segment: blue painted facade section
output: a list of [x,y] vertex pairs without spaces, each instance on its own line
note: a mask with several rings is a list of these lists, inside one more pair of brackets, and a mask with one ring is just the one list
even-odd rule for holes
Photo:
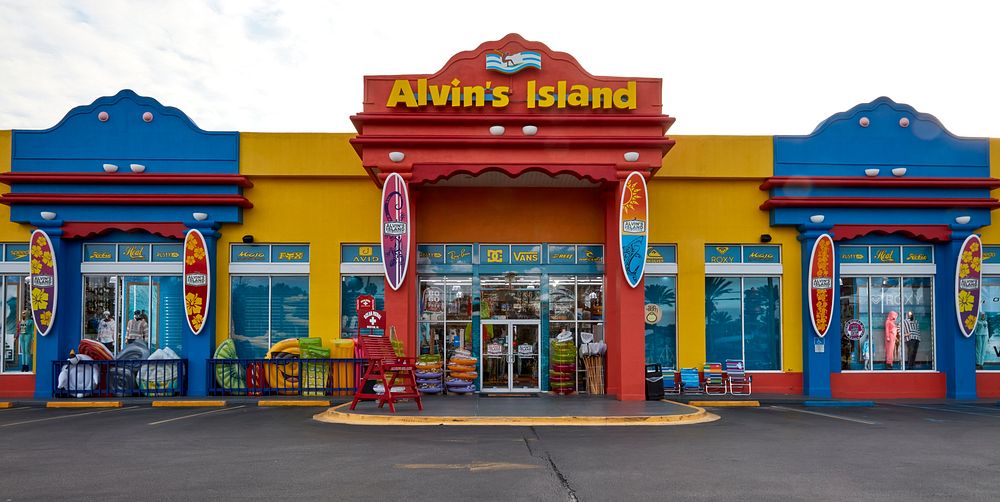
[[[935,117],[883,97],[829,117],[808,136],[775,136],[774,141],[774,177],[845,177],[868,180],[865,169],[879,169],[878,178],[901,179],[920,177],[990,179],[989,144],[986,138],[959,138],[948,132]],[[958,251],[965,237],[978,228],[991,224],[990,210],[930,206],[907,208],[853,208],[825,207],[819,205],[812,207],[775,207],[770,210],[771,225],[796,225],[802,245],[801,272],[805,282],[809,276],[809,258],[817,237],[839,225],[894,226],[923,225],[947,225],[951,230],[950,241],[929,243],[906,238],[900,235],[872,235],[834,242],[838,269],[842,253],[874,254],[877,249],[850,248],[851,245],[893,246],[912,245],[933,246],[935,320],[936,370],[946,375],[947,397],[963,399],[976,397],[974,341],[959,334],[955,311],[954,274]],[[808,288],[802,288],[804,394],[815,397],[831,397],[831,374],[841,372],[840,345],[842,320],[838,308],[834,308],[830,331],[821,342],[812,329],[809,311]],[[895,198],[964,198],[990,200],[989,189],[863,187],[814,187],[807,184],[771,188],[770,197],[826,197],[885,200]],[[969,224],[956,224],[955,217],[965,215],[973,217]],[[810,223],[810,215],[824,214],[825,220],[818,224]],[[906,173],[899,178],[892,174],[893,168],[906,168]],[[892,274],[893,264],[885,264],[886,274]],[[870,256],[866,256],[850,262],[867,262]],[[835,297],[839,298],[840,291],[835,280]]]
[[[13,130],[12,135],[12,173],[81,173],[108,176],[131,176],[137,179],[149,174],[197,175],[202,174],[239,175],[239,134],[235,132],[213,132],[201,130],[183,112],[128,90],[123,90],[113,96],[99,98],[89,105],[74,108],[55,126],[46,130]],[[208,247],[212,277],[216,277],[218,228],[224,223],[241,223],[243,210],[235,205],[165,205],[161,206],[85,204],[15,204],[11,208],[11,221],[30,224],[50,232],[58,263],[58,310],[51,334],[37,339],[36,397],[51,397],[53,375],[47,369],[50,361],[65,359],[80,341],[83,323],[83,284],[81,270],[84,245],[94,243],[166,243],[180,245],[181,241],[142,232],[112,232],[89,239],[64,239],[62,228],[63,222],[132,223],[179,223],[202,231]],[[35,193],[44,195],[83,194],[242,195],[242,189],[236,180],[231,184],[219,185],[183,184],[109,184],[15,183],[10,191],[14,194]],[[201,334],[195,335],[183,320],[170,319],[161,326],[160,340],[173,344],[180,340],[181,356],[189,360],[188,395],[203,396],[206,392],[206,362],[215,348],[216,280],[211,283],[209,315]],[[162,311],[166,301],[173,306],[183,305],[180,292],[169,298],[164,294],[158,300]],[[58,219],[47,222],[39,218],[39,211],[55,211]],[[198,222],[193,220],[193,212],[206,212],[208,220]],[[145,168],[144,173],[132,173],[129,164],[142,164]],[[104,173],[105,163],[118,165],[117,173]],[[147,122],[142,116],[148,112],[153,118]],[[107,114],[107,121],[101,121],[102,112]],[[155,247],[145,247],[147,255]]]

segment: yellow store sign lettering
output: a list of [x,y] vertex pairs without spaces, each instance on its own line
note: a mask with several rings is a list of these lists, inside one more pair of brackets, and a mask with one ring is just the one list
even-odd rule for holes
[[[402,105],[411,108],[430,106],[441,107],[445,106],[469,108],[487,106],[487,100],[492,108],[503,108],[509,105],[511,90],[509,86],[492,86],[492,81],[488,81],[483,85],[464,85],[456,77],[447,84],[428,84],[427,79],[419,79],[414,83],[409,80],[395,79],[386,104],[390,108]],[[529,80],[525,92],[527,108],[565,108],[569,107],[603,109],[624,109],[633,110],[637,108],[636,81],[628,81],[625,86],[620,88],[602,87],[591,87],[580,84],[571,84],[564,80],[557,81],[554,85],[539,85],[537,81]]]

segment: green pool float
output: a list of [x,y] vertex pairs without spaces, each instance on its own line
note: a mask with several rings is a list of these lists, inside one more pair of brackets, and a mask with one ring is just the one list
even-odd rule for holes
[[[244,368],[238,363],[217,363],[215,366],[215,376],[217,384],[228,393],[237,389],[245,389],[246,374]],[[230,359],[234,360],[238,359],[235,342],[231,339],[226,339],[217,348],[213,357],[215,359]]]

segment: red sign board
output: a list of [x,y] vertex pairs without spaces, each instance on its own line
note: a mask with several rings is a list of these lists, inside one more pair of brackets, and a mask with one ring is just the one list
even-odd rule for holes
[[358,316],[361,317],[364,313],[369,312],[375,309],[375,298],[370,295],[359,295],[356,300],[356,311]]
[[363,329],[385,329],[385,311],[371,310],[360,315],[360,324]]

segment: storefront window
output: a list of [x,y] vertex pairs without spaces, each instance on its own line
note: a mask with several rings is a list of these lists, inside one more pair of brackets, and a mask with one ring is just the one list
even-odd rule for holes
[[973,336],[975,337],[976,368],[982,370],[991,370],[996,371],[1000,370],[1000,276],[984,276],[982,280],[983,315],[979,319],[979,323],[986,323],[982,328],[978,326]]
[[[117,353],[132,339],[143,339],[152,350],[168,347],[177,353],[183,355],[183,333],[186,328],[185,311],[182,299],[182,276],[118,275],[84,275],[83,337],[103,343],[112,353]],[[130,319],[141,321],[143,328],[130,336],[128,329]]]
[[472,327],[472,277],[450,276],[424,276],[419,279],[420,303],[418,345],[418,354],[440,354],[462,348],[471,351],[473,338]]
[[[556,384],[551,380],[553,371],[559,378],[564,371],[557,371],[553,366],[576,363],[576,378],[572,381],[573,387],[569,389],[583,393],[588,391],[586,367],[582,359],[578,357],[580,344],[590,342],[604,342],[603,320],[603,277],[599,275],[582,275],[578,276],[551,276],[549,282],[549,349],[550,387],[556,389]],[[554,349],[557,343],[572,344],[574,356],[568,362],[560,360]],[[568,383],[557,383],[565,390]],[[569,340],[560,341],[560,334]]]
[[780,277],[720,277],[708,276],[706,280],[706,360],[713,362],[723,362],[727,359],[744,359],[747,370],[781,370]]
[[2,285],[4,293],[3,316],[3,372],[34,372],[33,360],[36,332],[31,321],[30,304],[30,299],[26,293],[26,276],[11,275],[2,278]]
[[[840,304],[842,329],[841,336],[842,370],[930,370],[934,368],[933,295],[932,277],[871,276],[857,277],[845,276],[841,278]],[[892,325],[896,325],[896,334],[886,337],[886,328]]]
[[677,366],[676,328],[676,276],[651,276],[647,275],[645,279],[645,340],[646,364],[660,364],[664,370],[674,370]]
[[504,275],[494,276],[485,276],[481,278],[481,301],[480,306],[482,320],[503,319],[540,319],[540,277],[536,275],[524,275],[509,273]]
[[380,275],[341,275],[341,319],[340,326],[341,338],[347,338],[356,337],[358,332],[358,318],[356,308],[357,297],[361,295],[372,295],[375,299],[375,310],[385,310],[384,301],[384,277]]
[[270,276],[232,275],[231,280],[231,311],[230,334],[236,345],[238,355],[242,358],[263,358],[274,343],[288,338],[309,336],[309,291],[308,276]]

